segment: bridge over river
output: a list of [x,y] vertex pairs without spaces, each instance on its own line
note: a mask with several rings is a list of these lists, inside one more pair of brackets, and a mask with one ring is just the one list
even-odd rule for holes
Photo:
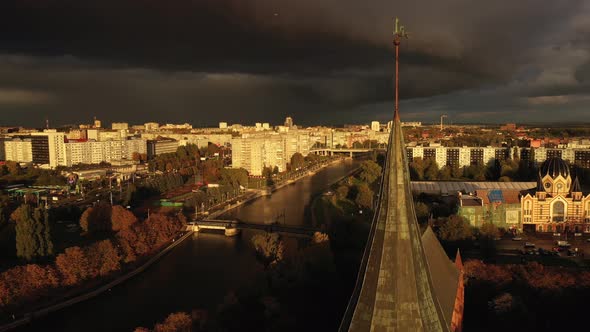
[[291,234],[313,236],[314,233],[323,231],[322,229],[315,227],[311,227],[280,224],[275,222],[269,224],[244,222],[233,220],[228,220],[209,219],[205,220],[200,220],[189,223],[188,229],[199,232],[202,229],[223,230],[227,236],[237,235],[240,230],[247,229],[260,230],[268,232],[287,233]]

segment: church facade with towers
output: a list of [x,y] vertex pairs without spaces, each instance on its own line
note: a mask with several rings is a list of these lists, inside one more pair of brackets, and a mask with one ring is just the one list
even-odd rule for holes
[[557,157],[547,159],[540,167],[537,182],[537,188],[526,193],[521,196],[521,211],[523,231],[527,232],[574,233],[590,232],[590,194],[584,195],[577,177],[573,177],[569,166],[565,161]]

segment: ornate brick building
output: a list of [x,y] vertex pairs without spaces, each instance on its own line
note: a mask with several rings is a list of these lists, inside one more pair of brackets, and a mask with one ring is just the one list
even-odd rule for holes
[[521,207],[523,226],[524,231],[549,232],[590,232],[590,195],[584,195],[576,176],[573,180],[568,164],[558,156],[546,160],[539,169],[537,190],[530,191],[523,195],[521,201]]

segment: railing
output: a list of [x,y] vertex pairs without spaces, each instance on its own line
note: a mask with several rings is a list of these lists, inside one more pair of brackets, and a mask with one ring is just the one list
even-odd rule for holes
[[[355,286],[339,327],[339,332],[345,332],[349,329],[354,313],[363,285],[365,272],[367,267],[371,249],[379,217],[382,211],[379,207],[374,213],[370,230],[357,276]],[[385,196],[384,193],[384,188],[388,187],[389,183],[388,172],[390,165],[390,149],[387,149],[386,160],[385,164],[382,170],[381,179],[381,184],[378,199],[378,206],[380,207],[384,199],[387,202],[389,195]],[[393,135],[394,131],[391,131],[389,139],[389,146],[392,146]]]

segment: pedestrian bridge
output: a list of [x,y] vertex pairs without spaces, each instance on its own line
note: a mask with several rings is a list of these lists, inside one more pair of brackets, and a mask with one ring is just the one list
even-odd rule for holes
[[310,150],[310,153],[312,153],[320,155],[328,155],[332,156],[335,154],[347,154],[351,157],[353,157],[353,154],[367,153],[375,149],[363,148],[316,148]]
[[317,232],[323,232],[320,228],[297,226],[274,223],[267,224],[261,223],[256,223],[242,222],[234,220],[209,219],[193,221],[188,224],[187,229],[198,232],[201,230],[223,230],[227,236],[231,236],[239,234],[240,230],[247,229],[259,230],[269,232],[284,233],[308,236],[312,236]]

